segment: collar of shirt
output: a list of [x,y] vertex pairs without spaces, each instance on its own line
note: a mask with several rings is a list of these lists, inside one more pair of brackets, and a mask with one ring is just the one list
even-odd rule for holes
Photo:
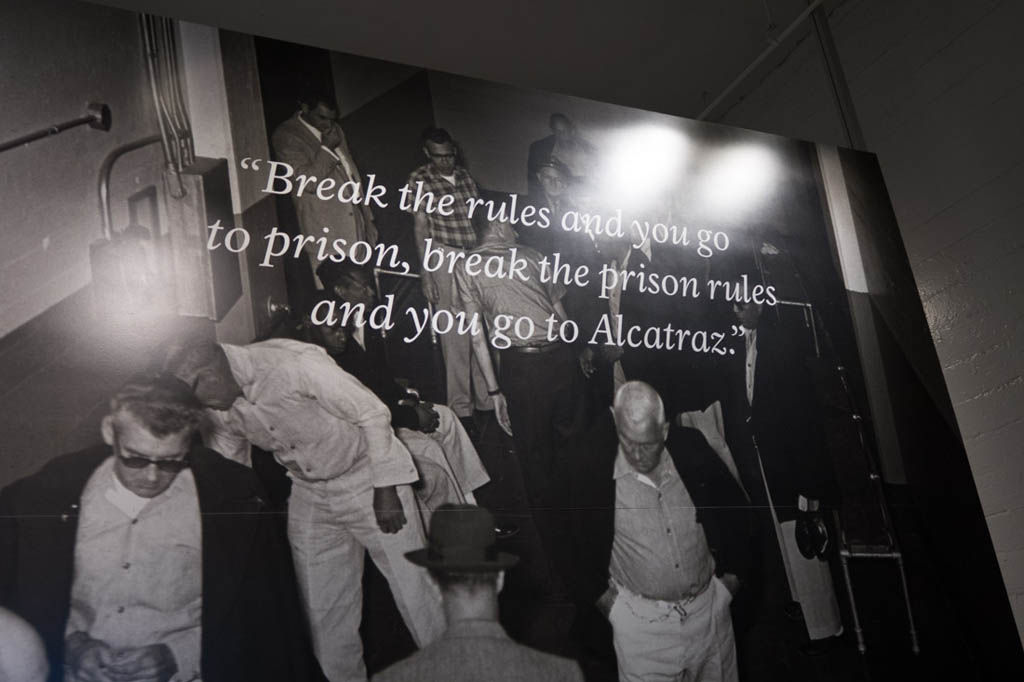
[[255,377],[251,361],[243,346],[238,346],[230,344],[220,344],[227,358],[230,369],[234,378],[242,390],[246,400],[250,400],[250,393],[252,385],[255,381]]
[[298,116],[298,120],[315,136],[318,141],[322,141],[322,132],[307,122],[300,112]]
[[[432,163],[427,163],[423,167],[426,174],[431,178],[437,180],[443,180],[448,183],[458,184],[464,180],[469,173],[461,166],[456,166],[451,176],[445,176],[435,169]],[[452,177],[454,181],[450,179]]]
[[450,624],[443,636],[450,638],[469,637],[490,637],[507,638],[508,636],[503,627],[496,621],[488,619],[462,619]]
[[118,509],[130,518],[137,518],[143,509],[149,502],[149,498],[145,498],[134,493],[124,486],[117,476],[115,468],[111,467],[111,473],[110,478],[112,482],[112,486],[108,487],[104,494],[105,498]]
[[[316,138],[316,139],[322,143],[322,133],[317,129],[308,123],[300,113],[298,119]],[[325,149],[333,156],[344,164],[347,172],[348,172],[348,165],[340,154],[338,148],[332,149],[328,149],[325,145],[323,148]]]
[[357,325],[352,331],[350,335],[353,340],[357,343],[362,350],[366,351],[365,332],[365,326]]
[[627,460],[620,447],[617,454],[613,470],[613,479],[618,479],[630,475],[644,484],[656,489],[660,489],[674,471],[674,466],[666,448],[662,452],[661,461],[650,473],[644,474],[637,472]]

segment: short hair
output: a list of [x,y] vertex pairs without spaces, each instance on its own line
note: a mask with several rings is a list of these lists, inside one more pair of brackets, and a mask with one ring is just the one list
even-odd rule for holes
[[164,364],[164,371],[171,374],[192,387],[198,374],[203,370],[209,369],[224,370],[230,371],[230,365],[223,349],[219,344],[211,341],[198,343],[171,349]]
[[[136,376],[123,385],[110,400],[110,414],[115,415],[119,412],[125,412],[131,415],[152,434],[158,438],[198,428],[203,408],[188,385],[180,379],[167,373]],[[117,418],[114,422],[116,428]]]
[[567,115],[559,112],[553,112],[549,118],[549,127],[553,129],[556,122],[560,121],[570,126],[573,124]]
[[440,569],[429,569],[429,573],[438,584],[442,592],[449,592],[460,589],[470,591],[488,587],[496,587],[499,573],[495,571],[452,571]]
[[328,106],[332,109],[337,109],[336,98],[326,90],[318,86],[305,84],[297,96],[297,100],[300,104],[304,104],[310,108],[315,108],[317,104],[322,103]]
[[421,145],[425,145],[428,141],[435,144],[445,144],[450,143],[454,145],[454,140],[445,128],[431,127],[427,127],[423,132],[421,136]]
[[358,274],[365,275],[372,283],[373,279],[372,268],[365,264],[358,264],[349,259],[346,259],[339,263],[330,260],[326,260],[316,268],[316,274],[324,285],[325,289],[329,290],[339,283],[346,277]]
[[645,382],[635,380],[624,383],[615,393],[613,405],[613,409],[617,417],[626,419],[633,423],[637,423],[643,418],[652,419],[659,424],[664,424],[666,420],[664,404],[662,398],[654,388]]

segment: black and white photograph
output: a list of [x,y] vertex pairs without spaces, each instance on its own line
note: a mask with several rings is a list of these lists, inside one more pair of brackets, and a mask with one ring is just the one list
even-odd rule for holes
[[[879,132],[869,103],[862,132],[852,103],[865,90],[859,71],[844,73],[838,51],[873,2],[732,2],[769,17],[771,43],[731,85],[724,74],[698,117],[628,91],[602,93],[414,65],[406,52],[358,54],[275,29],[269,9],[258,32],[182,10],[182,17],[82,2],[14,0],[0,16],[0,682],[509,681],[733,682],[1017,679],[1024,671],[1024,482],[1015,305],[1021,242],[993,189],[1017,162],[975,191],[941,185],[915,195],[908,176],[934,177],[947,157],[904,169],[864,141]],[[812,54],[846,136],[842,140],[713,114],[759,106],[752,73],[767,84]],[[976,191],[993,204],[980,226],[928,239],[907,227],[936,201],[950,226]],[[958,287],[987,271],[991,302],[967,301]],[[970,26],[986,26],[1012,3],[992,3]]]

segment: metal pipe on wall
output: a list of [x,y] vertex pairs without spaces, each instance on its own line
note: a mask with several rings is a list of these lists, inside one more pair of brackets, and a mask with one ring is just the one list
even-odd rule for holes
[[696,118],[696,120],[710,120],[710,117],[750,76],[816,11],[821,8],[824,0],[813,0],[809,6],[776,38],[771,41],[768,47],[749,64]]
[[105,131],[109,131],[111,127],[111,112],[108,105],[101,103],[88,103],[87,108],[87,113],[83,116],[56,124],[2,143],[0,143],[0,153],[44,138],[54,136],[63,132],[87,124],[90,128]]
[[102,238],[109,240],[113,238],[113,232],[111,214],[109,185],[112,168],[114,164],[120,157],[129,152],[162,141],[162,135],[155,134],[118,146],[105,157],[100,168],[98,180],[98,196],[101,219]]

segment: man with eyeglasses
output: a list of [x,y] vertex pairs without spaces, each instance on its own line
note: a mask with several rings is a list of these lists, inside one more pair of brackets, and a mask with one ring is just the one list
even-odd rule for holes
[[105,445],[56,458],[35,474],[0,491],[0,602],[29,622],[44,641],[54,678],[80,682],[242,680],[320,679],[305,630],[292,567],[280,524],[266,509],[258,482],[250,470],[192,442],[202,411],[187,384],[163,374],[135,379],[116,392],[100,428]]
[[[424,197],[429,192],[435,206],[445,194],[455,197],[449,210],[428,212],[426,203],[410,207],[414,220],[414,240],[422,264],[427,238],[431,240],[432,247],[443,254],[445,264],[450,261],[450,252],[464,252],[476,247],[478,239],[469,211],[469,200],[479,198],[479,189],[471,175],[459,162],[456,144],[447,131],[441,128],[428,128],[422,135],[422,151],[428,162],[411,172],[407,185],[412,194]],[[494,410],[478,363],[471,352],[470,335],[451,333],[439,335],[446,370],[447,404],[460,419],[471,436],[475,435],[474,409],[485,411]],[[422,290],[427,300],[439,310],[448,310],[454,313],[461,310],[453,285],[453,276],[445,267],[433,272],[421,271]]]

